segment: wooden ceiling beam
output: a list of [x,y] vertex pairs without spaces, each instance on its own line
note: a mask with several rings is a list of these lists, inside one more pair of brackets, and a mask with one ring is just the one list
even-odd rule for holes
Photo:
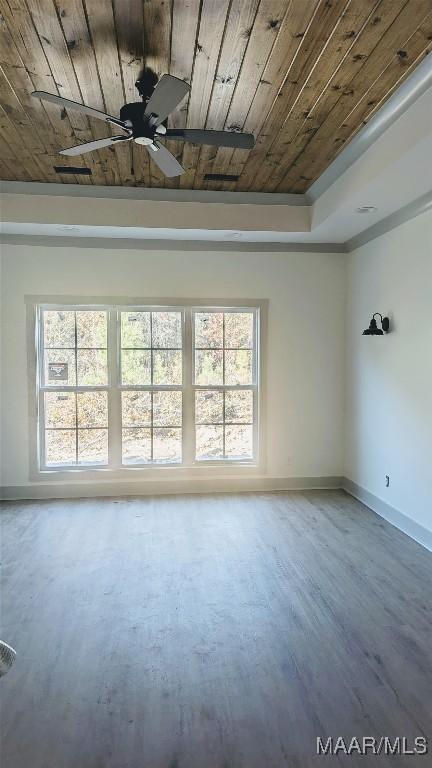
[[[144,66],[144,55],[143,6],[142,0],[113,0],[115,30],[118,48],[115,52],[120,62],[120,69],[125,99],[125,103],[136,102],[140,98],[135,85],[136,81]],[[130,152],[132,176],[135,186],[150,187],[150,181],[149,160],[147,151],[131,142],[127,148]]]
[[[230,4],[229,0],[203,0],[196,45],[191,90],[188,107],[186,126],[190,128],[205,128],[209,106],[223,38],[225,31],[227,16]],[[180,188],[193,188],[194,178],[199,157],[200,147],[185,142],[182,155],[182,164],[186,171],[180,178]]]
[[267,163],[271,168],[271,174],[265,186],[267,190],[275,189],[283,177],[287,166],[295,159],[292,143],[300,128],[307,120],[309,133],[314,131],[313,119],[308,120],[313,110],[314,105],[328,82],[332,80],[343,63],[350,55],[354,45],[354,41],[358,38],[369,20],[374,17],[379,7],[379,0],[350,0],[349,4],[334,27],[328,40],[307,78],[303,83],[295,99],[287,113],[280,130],[273,144],[267,152]]
[[[104,105],[108,114],[119,116],[120,110],[126,101],[121,72],[113,11],[112,5],[103,0],[86,0],[85,8],[87,23],[95,56],[98,77]],[[132,148],[130,143],[119,143],[109,149],[110,155],[115,155],[121,184],[125,186],[133,185],[134,181],[132,173]],[[118,134],[118,129],[114,125],[111,130],[112,135]]]
[[[51,70],[54,74],[56,89],[60,96],[82,103],[82,96],[72,63],[67,45],[54,3],[50,0],[26,0],[37,33],[44,52]],[[68,115],[70,122],[73,127],[77,143],[91,141],[96,138],[85,115],[74,110],[69,110]],[[89,153],[86,157],[86,165],[92,169],[92,181],[97,184],[106,184],[106,179],[98,157],[98,153]],[[57,109],[60,115],[66,110]]]
[[[100,110],[104,113],[106,109],[101,89],[93,44],[88,28],[86,18],[81,0],[53,0],[58,16],[77,82],[78,82],[83,103]],[[97,156],[107,184],[111,185],[120,184],[120,176],[115,154],[107,148],[98,151]],[[90,117],[89,121],[93,136],[97,139],[101,139],[110,135],[110,128],[102,121]]]
[[[29,78],[27,88],[56,93],[57,87],[27,7],[24,0],[4,0],[1,4],[1,15],[0,24],[5,26],[10,37],[9,41],[3,38],[2,49],[5,53],[2,57],[3,63],[7,56],[16,58],[11,60],[11,69],[18,69]],[[58,108],[48,102],[39,102],[35,101],[35,105],[39,104],[42,110],[40,114],[41,123],[46,128],[46,117],[52,127],[59,147],[63,145],[64,141],[73,143],[74,139],[73,129],[66,113],[61,115]]]
[[[246,50],[253,33],[254,25],[259,4],[259,0],[233,0],[230,8],[213,87],[206,122],[206,129],[223,131],[233,96],[243,63]],[[218,148],[204,145],[200,149],[194,180],[194,187],[200,189],[205,188],[204,174],[212,171],[213,162],[218,152]],[[213,190],[220,185],[212,185]]]
[[295,102],[321,54],[323,48],[332,34],[350,0],[336,0],[332,3],[320,3],[302,39],[296,55],[291,64],[279,93],[281,94],[275,101],[270,112],[263,125],[255,147],[251,152],[241,177],[239,187],[243,189],[251,189],[256,187],[255,177],[262,174],[264,185],[272,174],[273,166],[267,162],[267,156],[271,147],[276,139],[287,115]]
[[[58,181],[52,169],[55,164],[60,147],[74,143],[74,136],[72,128],[68,120],[61,120],[58,110],[48,103],[44,104],[30,95],[39,86],[46,87],[47,81],[55,87],[42,52],[44,62],[40,63],[38,46],[35,41],[35,32],[29,34],[28,13],[24,14],[20,0],[16,0],[16,6],[12,9],[9,2],[5,3],[4,12],[0,19],[0,48],[2,52],[2,62],[1,67],[3,75],[1,102],[11,116],[16,114],[14,110],[18,110],[21,129],[26,125],[35,136],[28,135],[28,139],[31,143],[32,151],[40,155],[40,162],[45,167],[44,176],[48,179]],[[23,22],[18,35],[15,25],[16,20]],[[12,130],[14,142],[16,132],[13,124]],[[44,71],[43,77],[39,73],[39,67]],[[73,176],[71,181],[77,183],[77,179]],[[34,143],[36,137],[38,142]]]
[[[394,86],[408,75],[408,64],[416,61],[431,41],[426,39],[430,28],[430,18],[427,14],[430,4],[427,0],[415,0],[421,17],[412,13],[412,7],[409,2],[404,6],[368,57],[363,59],[363,65],[343,90],[335,106],[321,124],[308,145],[309,149],[299,156],[292,174],[286,177],[279,186],[282,189],[298,187],[308,188],[344,147],[349,135],[361,128],[377,102],[387,99],[392,81]],[[415,36],[416,28],[422,29],[426,23],[425,31]],[[390,79],[386,76],[381,79],[390,65]],[[407,56],[399,56],[398,51],[405,51]],[[349,116],[357,114],[358,122]],[[406,70],[403,61],[407,60]]]
[[[6,139],[11,137],[7,124],[7,118],[0,108],[0,157],[8,176],[3,178],[10,178],[9,174],[12,173],[12,180],[23,181],[32,181],[32,173],[35,169],[28,170],[25,165],[25,159],[27,154],[25,146],[21,152],[17,154],[18,147],[14,148]],[[46,181],[46,177],[43,175],[42,181]],[[40,172],[39,168],[36,168],[36,173]]]
[[48,159],[49,154],[39,135],[34,129],[32,123],[6,78],[2,69],[0,69],[0,103],[2,107],[2,111],[0,123],[3,133],[19,158],[25,154],[32,158],[32,165],[34,169],[39,168],[35,171],[40,181],[41,169],[43,169],[44,180],[51,181],[57,180]]
[[[161,4],[160,0],[146,0],[143,5],[144,57],[145,65],[154,71],[159,78],[170,71],[172,11],[172,0],[166,0]],[[156,164],[150,160],[149,165],[151,187],[164,188],[168,180]],[[144,148],[143,152],[148,152]]]
[[[291,0],[280,29],[261,77],[251,104],[243,127],[244,131],[253,133],[255,137],[259,137],[264,123],[274,104],[275,100],[282,97],[280,92],[288,71],[295,57],[320,0]],[[234,150],[231,155],[226,157],[225,171],[240,176],[249,159],[250,153],[243,150]],[[239,181],[235,188],[239,190]]]
[[[241,68],[224,126],[228,130],[242,130],[251,105],[272,50],[278,37],[285,17],[291,4],[288,0],[261,0],[249,38]],[[234,150],[222,147],[217,150],[212,166],[207,170],[213,173],[233,173],[231,162]],[[225,189],[230,188],[225,181],[215,186],[212,182],[211,189]],[[240,151],[245,157],[249,154],[245,151]]]
[[46,160],[46,154],[39,140],[26,121],[26,117],[24,112],[18,117],[19,103],[11,110],[11,102],[6,99],[2,79],[0,75],[0,103],[5,106],[0,107],[0,132],[15,155],[17,165],[22,167],[29,174],[30,180],[41,181],[58,181]]
[[284,164],[284,177],[280,182],[280,186],[285,188],[289,181],[285,181],[292,169],[295,177],[295,168],[297,160],[314,136],[345,90],[349,85],[356,73],[361,69],[383,35],[393,22],[408,0],[381,0],[380,4],[369,17],[364,25],[357,35],[339,67],[325,85],[311,108],[301,116],[302,120],[297,128],[297,132],[290,141],[289,162]]
[[[200,15],[200,0],[189,0],[185,2],[181,0],[173,0],[170,61],[168,73],[191,84],[197,38],[198,26]],[[186,127],[189,102],[189,94],[174,112],[168,117],[168,127],[182,129]],[[181,164],[184,146],[184,142],[171,140],[164,143],[173,154]],[[165,180],[165,187],[178,188],[180,183],[179,176]]]

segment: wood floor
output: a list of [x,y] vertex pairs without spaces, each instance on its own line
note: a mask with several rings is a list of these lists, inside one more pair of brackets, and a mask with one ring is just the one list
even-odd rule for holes
[[[2,638],[18,651],[14,667],[0,682],[2,706],[2,768],[307,768],[311,766],[430,766],[432,762],[432,667],[431,554],[341,491],[5,503],[2,508],[3,589]],[[316,756],[316,737],[390,736],[430,737],[428,756]]]

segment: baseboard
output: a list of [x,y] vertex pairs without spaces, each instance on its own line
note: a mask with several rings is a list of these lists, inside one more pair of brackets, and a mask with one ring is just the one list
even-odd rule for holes
[[342,487],[342,478],[335,476],[311,477],[265,477],[226,478],[226,477],[137,481],[132,481],[56,484],[35,483],[27,486],[5,486],[0,489],[0,499],[5,500],[28,500],[125,496],[213,493],[278,491],[324,489],[336,489]]
[[360,501],[366,506],[427,549],[432,551],[432,532],[370,492],[358,485],[348,478],[343,478],[342,487],[346,492]]

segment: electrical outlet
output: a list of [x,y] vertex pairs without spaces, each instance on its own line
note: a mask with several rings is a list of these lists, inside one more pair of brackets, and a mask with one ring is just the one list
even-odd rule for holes
[[389,475],[385,475],[385,483],[386,487],[389,487],[390,483],[390,479]]

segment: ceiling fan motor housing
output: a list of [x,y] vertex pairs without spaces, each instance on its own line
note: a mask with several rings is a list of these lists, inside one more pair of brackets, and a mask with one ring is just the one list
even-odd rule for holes
[[[149,139],[149,144],[154,139],[156,126],[152,124],[144,114],[145,108],[145,104],[142,102],[132,102],[134,103],[125,104],[120,110],[120,119],[130,125],[134,140],[144,138]],[[148,143],[146,142],[138,142],[141,143]]]

